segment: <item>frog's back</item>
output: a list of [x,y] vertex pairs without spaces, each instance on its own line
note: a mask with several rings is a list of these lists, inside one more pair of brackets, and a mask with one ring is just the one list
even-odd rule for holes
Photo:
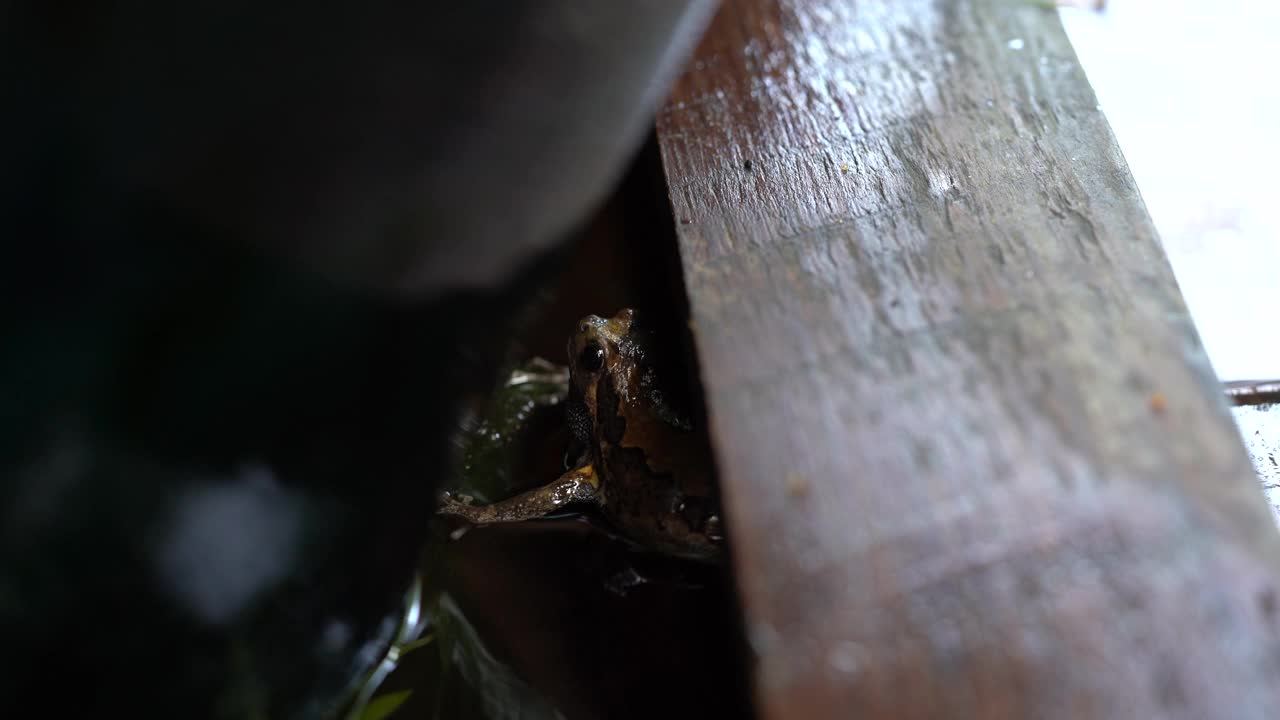
[[[658,412],[650,399],[631,398],[633,402],[649,407],[632,407],[630,412],[615,410],[613,421],[606,426],[598,443],[599,467],[603,469],[604,511],[621,530],[642,544],[676,555],[705,558],[716,556],[720,548],[720,512],[710,452],[705,437],[673,412]],[[620,409],[625,401],[606,390],[596,400]]]

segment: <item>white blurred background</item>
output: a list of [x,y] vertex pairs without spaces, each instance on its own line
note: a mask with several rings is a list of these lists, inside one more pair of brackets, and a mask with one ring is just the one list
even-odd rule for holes
[[1159,232],[1215,370],[1223,381],[1280,378],[1280,127],[1280,3],[1269,0],[1110,0],[1102,13],[1071,9],[1060,10],[1064,25],[1119,142]]

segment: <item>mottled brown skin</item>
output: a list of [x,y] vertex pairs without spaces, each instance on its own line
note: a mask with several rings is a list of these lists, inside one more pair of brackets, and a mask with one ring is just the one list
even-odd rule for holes
[[636,312],[626,308],[609,320],[592,315],[582,320],[568,344],[570,388],[567,406],[570,426],[576,439],[585,448],[572,469],[550,484],[491,505],[473,506],[466,499],[444,498],[438,513],[460,516],[475,524],[514,522],[540,517],[572,502],[594,502],[623,535],[645,547],[668,554],[697,559],[718,559],[723,540],[709,451],[704,438],[692,430],[688,418],[676,409],[657,367],[656,346],[636,321]]

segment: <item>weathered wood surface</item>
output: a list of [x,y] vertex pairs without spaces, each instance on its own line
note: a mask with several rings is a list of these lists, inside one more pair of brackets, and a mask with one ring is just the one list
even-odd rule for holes
[[923,718],[1280,717],[1280,538],[1131,176],[1055,15],[1024,1],[729,0],[659,118],[658,129],[676,222],[749,637],[759,656],[757,691],[766,718]]

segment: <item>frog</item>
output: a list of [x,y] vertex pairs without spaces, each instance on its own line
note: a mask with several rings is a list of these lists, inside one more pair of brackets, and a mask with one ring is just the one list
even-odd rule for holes
[[458,517],[476,526],[527,521],[558,513],[573,505],[595,506],[609,524],[634,545],[669,556],[712,562],[720,561],[725,540],[710,447],[678,400],[673,369],[662,362],[667,358],[654,333],[633,308],[624,308],[608,319],[590,314],[581,320],[567,342],[569,385],[564,407],[572,448],[565,454],[567,470],[550,483],[498,502],[478,506],[470,497],[442,494],[437,514]]

